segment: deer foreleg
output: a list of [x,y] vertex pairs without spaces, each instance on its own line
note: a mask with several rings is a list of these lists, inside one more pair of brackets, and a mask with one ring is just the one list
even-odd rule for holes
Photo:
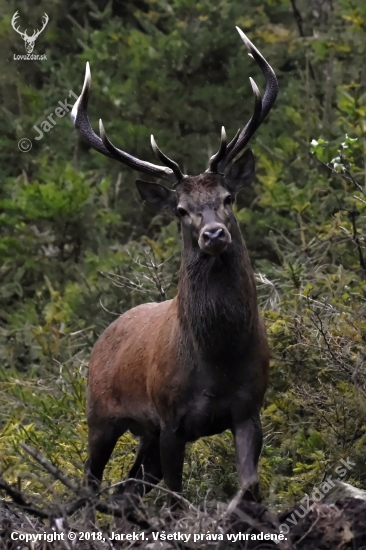
[[[160,440],[160,453],[163,476],[166,485],[169,490],[180,495],[182,492],[182,478],[185,447],[186,441],[179,436],[177,434],[173,429],[165,428],[161,431]],[[182,503],[180,499],[169,493],[167,500],[167,504],[173,511],[180,509]]]
[[234,436],[237,467],[240,483],[240,499],[260,501],[259,491],[258,474],[258,462],[262,446],[262,428],[259,414],[256,413],[242,421],[235,424],[232,431]]

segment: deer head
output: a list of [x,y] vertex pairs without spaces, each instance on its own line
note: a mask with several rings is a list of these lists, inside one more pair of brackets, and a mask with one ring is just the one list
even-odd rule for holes
[[253,115],[242,131],[240,129],[228,145],[224,128],[222,128],[220,149],[211,157],[208,168],[205,173],[194,177],[183,174],[177,163],[170,159],[160,150],[152,135],[151,143],[154,153],[164,166],[155,165],[137,158],[115,147],[108,139],[101,119],[99,123],[100,137],[95,134],[88,119],[87,108],[91,83],[90,67],[87,63],[83,89],[72,110],[71,115],[73,124],[87,140],[94,149],[109,157],[113,158],[138,171],[173,183],[173,190],[157,183],[137,180],[136,184],[141,198],[153,208],[168,210],[181,219],[184,243],[200,252],[216,256],[222,254],[231,244],[232,231],[235,226],[235,219],[231,206],[238,191],[251,183],[255,172],[253,155],[250,149],[243,151],[249,140],[267,116],[276,99],[278,91],[278,84],[276,76],[270,65],[242,31],[237,27],[239,34],[250,53],[261,69],[266,81],[265,93],[262,100],[260,92],[254,81],[250,78],[255,100]]
[[49,19],[48,15],[45,13],[43,17],[43,24],[42,28],[38,31],[34,30],[32,36],[27,36],[27,28],[23,33],[15,26],[19,15],[17,10],[12,19],[11,23],[14,30],[22,37],[25,42],[25,48],[27,53],[32,53],[34,48],[35,42],[38,37],[44,29],[48,23]]

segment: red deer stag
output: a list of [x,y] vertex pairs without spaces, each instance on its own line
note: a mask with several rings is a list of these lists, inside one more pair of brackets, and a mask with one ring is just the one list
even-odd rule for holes
[[[255,280],[247,249],[232,208],[237,192],[251,184],[255,171],[253,154],[249,148],[233,162],[269,113],[278,93],[278,83],[273,69],[241,30],[237,28],[241,38],[265,76],[266,88],[263,99],[254,81],[250,78],[255,100],[253,115],[245,126],[228,145],[223,127],[220,148],[211,158],[206,172],[197,176],[184,175],[176,162],[164,155],[151,135],[152,150],[165,167],[143,161],[115,147],[108,138],[100,119],[100,137],[92,130],[87,113],[91,76],[88,63],[82,92],[71,113],[73,123],[94,149],[136,170],[173,183],[174,190],[153,182],[137,180],[136,185],[141,198],[151,207],[171,212],[180,219],[183,244],[178,290],[175,298],[161,303],[149,303],[137,306],[123,314],[106,329],[95,344],[89,364],[88,399],[89,455],[85,469],[85,483],[95,490],[99,486],[104,470],[118,439],[128,430],[141,439],[135,460],[126,480],[115,493],[145,494],[163,478],[170,491],[179,495],[182,490],[182,473],[186,443],[230,429],[234,436],[237,466],[243,498],[259,499],[257,466],[262,444],[260,412],[268,381],[269,351],[265,327],[258,310]],[[179,496],[168,496],[168,504],[174,508],[179,506]]]

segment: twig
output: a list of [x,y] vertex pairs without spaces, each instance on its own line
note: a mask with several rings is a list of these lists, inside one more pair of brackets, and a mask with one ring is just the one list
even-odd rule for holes
[[[31,503],[26,501],[22,493],[12,487],[1,477],[0,480],[0,489],[4,490],[6,494],[10,497],[15,505],[21,508],[25,512],[31,513],[33,515],[41,519],[48,519],[49,515],[50,514],[36,507]],[[11,503],[1,499],[1,501],[4,505],[8,507]]]
[[54,477],[60,481],[64,485],[78,495],[81,489],[65,476],[63,475],[61,471],[50,463],[46,458],[39,454],[36,450],[22,442],[20,442],[20,446],[45,469]]
[[[300,12],[297,7],[295,0],[290,0],[291,5],[293,14],[298,30],[300,37],[306,39],[306,37],[303,26],[303,19]],[[316,82],[316,78],[313,66],[312,65],[309,60],[309,68],[312,79]]]
[[186,504],[192,509],[198,513],[198,509],[193,506],[188,500],[181,495],[172,491],[169,489],[161,486],[157,486],[156,484],[140,479],[134,478],[129,478],[111,485],[102,490],[99,494],[101,494],[109,489],[123,485],[131,481],[140,483],[144,485],[158,489],[165,493],[173,496],[185,504]]
[[[89,502],[93,505],[95,509],[101,513],[115,516],[116,517],[125,518],[129,521],[139,526],[144,529],[150,528],[150,525],[147,521],[137,518],[133,511],[136,510],[136,503],[130,503],[129,509],[122,510],[118,505],[113,505],[101,502],[84,488],[82,488],[75,484],[63,474],[59,469],[54,466],[44,457],[33,448],[23,443],[20,443],[21,447],[29,454],[45,469],[55,478],[58,480],[75,494],[80,497],[78,501],[72,503],[63,510],[66,515],[73,514]],[[25,502],[22,496],[17,490],[14,494],[18,499],[21,498],[21,502]],[[43,518],[48,518],[51,513],[43,512]]]
[[357,249],[358,252],[360,265],[364,272],[366,273],[366,264],[363,255],[362,246],[361,248],[360,242],[358,237],[358,233],[356,225],[356,212],[357,211],[353,210],[349,213],[351,221],[353,230],[353,241],[355,242]]
[[340,172],[336,171],[333,167],[321,160],[317,159],[317,160],[332,172],[337,175],[341,177],[347,181],[352,182],[362,194],[366,197],[366,193],[360,183],[358,183],[356,179],[353,177],[351,173],[346,167],[343,163],[344,171]]
[[299,540],[295,543],[294,544],[295,549],[301,541],[302,542],[313,529],[318,522],[320,518],[319,514],[318,516],[314,522],[313,522],[309,528]]

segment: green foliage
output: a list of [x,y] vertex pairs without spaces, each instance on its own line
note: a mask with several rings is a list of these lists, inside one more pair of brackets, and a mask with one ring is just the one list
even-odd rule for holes
[[[109,136],[117,146],[154,163],[148,144],[153,132],[161,148],[191,174],[202,172],[219,144],[219,130],[224,122],[230,137],[249,119],[252,107],[249,75],[263,88],[262,74],[247,54],[233,26],[240,25],[275,68],[281,88],[276,106],[252,143],[257,159],[257,182],[239,198],[235,209],[256,269],[260,304],[266,321],[272,352],[271,378],[263,413],[265,440],[260,469],[262,487],[266,501],[279,506],[302,497],[338,465],[340,459],[349,456],[356,465],[346,480],[363,486],[366,482],[365,316],[366,95],[364,74],[366,15],[364,0],[337,0],[331,5],[313,0],[254,0],[248,5],[238,1],[153,0],[118,2],[67,2],[43,0],[36,5],[1,5],[0,35],[3,50],[0,87],[3,103],[0,138],[1,183],[0,188],[0,456],[9,482],[21,477],[29,491],[43,491],[18,446],[21,441],[30,442],[72,477],[80,479],[86,452],[85,393],[87,357],[100,332],[120,313],[145,301],[160,301],[174,296],[179,265],[180,235],[175,222],[149,212],[139,204],[131,170],[90,151],[72,129],[69,117],[56,118],[57,124],[37,142],[35,129],[70,93],[80,93],[86,60],[91,64],[92,88],[89,106],[93,127],[102,118]],[[227,498],[235,493],[237,481],[232,436],[227,433],[192,444],[185,465],[185,493],[196,503],[205,498]],[[24,44],[9,22],[18,8],[25,24],[34,27],[45,11],[51,21],[36,43],[35,53],[47,53],[47,61],[15,61],[12,54],[24,53]],[[127,434],[120,441],[106,473],[106,483],[116,483],[132,463],[137,441]],[[25,136],[33,141],[31,152],[21,152],[16,143]]]

